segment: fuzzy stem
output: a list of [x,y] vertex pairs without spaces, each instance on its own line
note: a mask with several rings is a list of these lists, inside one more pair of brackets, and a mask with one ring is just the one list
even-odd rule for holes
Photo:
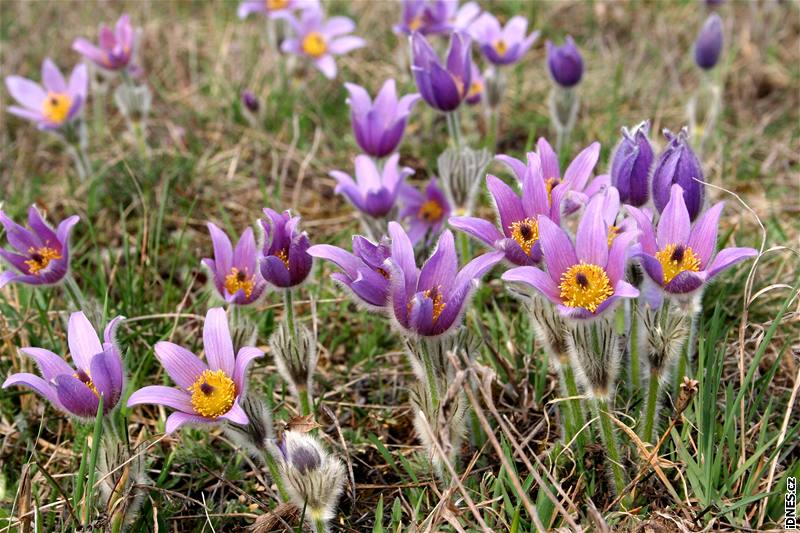
[[63,287],[68,297],[76,307],[76,311],[80,311],[84,310],[85,302],[82,292],[74,279],[70,273],[67,273],[63,281]]
[[104,418],[103,407],[103,398],[102,394],[99,398],[94,428],[90,459],[88,467],[88,479],[85,488],[85,492],[84,499],[85,503],[84,526],[87,526],[90,520],[92,507],[92,502],[95,492],[94,487],[96,471],[96,466],[101,445],[101,440],[104,426],[103,422]]
[[613,475],[615,490],[618,495],[624,493],[625,485],[625,474],[621,462],[621,456],[613,429],[608,403],[607,399],[595,397],[591,402],[592,407],[595,415],[599,420],[602,439],[610,462]]
[[315,519],[313,521],[315,532],[316,533],[325,533],[327,529],[326,528],[324,521],[320,519]]
[[302,415],[307,416],[311,414],[311,403],[309,394],[307,388],[303,387],[298,389],[298,393],[300,406]]
[[[567,442],[574,437],[579,450],[583,449],[585,445],[585,435],[582,433],[578,433],[583,424],[584,416],[578,396],[580,395],[575,377],[574,371],[568,359],[561,361],[558,366],[560,376],[567,394],[571,399],[567,401],[567,406],[565,410],[568,414],[564,416]],[[567,424],[567,419],[571,419],[571,423]]]
[[692,313],[690,328],[685,347],[681,351],[674,383],[674,389],[676,392],[680,390],[680,385],[684,376],[689,371],[690,373],[691,364],[690,364],[694,354],[694,346],[697,332],[699,312]]
[[496,153],[496,151],[499,133],[499,107],[489,107],[489,134],[486,145],[489,150],[493,153]]
[[272,455],[269,451],[265,450],[262,455],[263,455],[266,465],[277,488],[280,497],[283,502],[289,502],[290,497],[283,483],[277,463]]
[[641,387],[640,376],[639,345],[639,324],[638,305],[637,300],[633,299],[631,303],[631,319],[630,342],[630,356],[631,378],[633,390],[632,393],[637,394]]
[[460,148],[463,146],[460,128],[460,124],[458,114],[458,110],[456,110],[447,113],[446,116],[449,134],[456,148]]
[[660,372],[656,369],[651,369],[649,383],[647,400],[645,408],[643,431],[641,435],[643,441],[650,442],[652,437],[652,433],[654,428],[657,409],[657,404],[660,388]]
[[284,303],[286,315],[285,316],[293,345],[296,349],[300,349],[297,340],[297,332],[294,319],[293,298],[292,288],[287,288],[284,292]]
[[430,356],[426,341],[423,340],[421,344],[422,348],[423,365],[424,365],[430,398],[429,398],[434,412],[438,412],[439,404],[438,384],[433,362]]

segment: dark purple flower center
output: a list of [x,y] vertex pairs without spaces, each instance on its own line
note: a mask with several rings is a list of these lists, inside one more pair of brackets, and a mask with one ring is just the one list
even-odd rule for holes
[[210,395],[214,392],[215,388],[211,385],[205,381],[199,387],[202,393],[206,395],[206,396]]
[[575,277],[576,282],[579,286],[583,288],[587,288],[589,285],[589,281],[586,275],[582,272],[578,272]]
[[673,261],[677,263],[681,263],[683,261],[685,250],[684,246],[678,244],[673,251],[670,257],[671,261]]

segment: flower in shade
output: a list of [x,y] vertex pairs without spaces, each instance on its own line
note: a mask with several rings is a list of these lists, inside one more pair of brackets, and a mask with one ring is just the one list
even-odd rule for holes
[[655,230],[648,215],[633,206],[627,208],[641,230],[639,257],[648,276],[667,293],[675,295],[687,295],[696,291],[717,274],[737,263],[757,255],[756,249],[734,247],[722,249],[715,254],[719,218],[725,202],[719,202],[701,214],[692,226],[682,187],[676,184],[671,187],[670,199],[662,213]]
[[412,243],[402,226],[395,222],[389,222],[389,231],[392,242],[391,257],[386,263],[390,269],[390,296],[394,320],[408,334],[428,337],[442,335],[451,332],[459,325],[465,306],[480,278],[503,258],[503,253],[497,251],[484,254],[472,260],[459,271],[453,236],[449,230],[444,231],[439,239],[436,249],[421,269],[417,268]]
[[69,240],[72,229],[79,220],[78,216],[74,215],[61,222],[55,231],[46,223],[35,206],[30,206],[28,213],[29,230],[15,223],[0,209],[0,222],[5,229],[7,239],[15,251],[0,248],[0,256],[18,272],[8,271],[0,273],[0,288],[10,282],[19,282],[31,285],[48,285],[58,283],[67,275],[69,268]]
[[469,105],[474,105],[478,104],[482,101],[486,88],[485,80],[479,69],[475,63],[473,63],[471,69],[471,80],[469,89],[465,98],[466,103]]
[[364,304],[368,307],[376,310],[385,308],[388,304],[389,290],[389,272],[386,268],[385,262],[391,255],[391,249],[389,239],[384,236],[379,243],[374,243],[361,235],[353,235],[352,240],[352,253],[337,247],[324,244],[311,246],[307,251],[311,256],[330,261],[342,270],[331,275],[332,279],[343,286],[354,296],[356,301]]
[[42,80],[43,86],[31,80],[18,76],[9,76],[5,78],[6,85],[10,93],[21,106],[12,105],[7,109],[11,114],[36,122],[40,129],[56,130],[78,116],[86,100],[88,92],[88,73],[86,65],[82,64],[76,66],[73,70],[67,83],[58,67],[48,58],[42,63]]
[[574,245],[565,231],[547,217],[540,216],[538,220],[539,234],[547,272],[532,266],[523,266],[511,269],[502,275],[503,280],[529,285],[540,292],[555,305],[562,316],[575,319],[587,319],[599,316],[622,298],[636,298],[640,292],[624,280],[628,250],[637,234],[636,230],[618,234],[609,247],[609,229],[604,216],[605,198],[599,195],[591,200],[579,225]]
[[698,216],[703,208],[705,192],[703,183],[704,175],[700,162],[690,146],[688,138],[688,131],[685,127],[676,135],[665,129],[663,133],[669,143],[660,154],[653,172],[652,183],[652,192],[654,205],[658,212],[662,212],[669,201],[673,184],[679,184],[683,191],[685,201],[692,221]]
[[331,176],[337,180],[336,192],[347,197],[354,207],[372,217],[379,218],[388,214],[393,209],[399,191],[405,178],[413,174],[413,170],[408,167],[398,168],[399,154],[395,153],[386,162],[382,169],[378,168],[372,158],[366,155],[360,155],[355,158],[355,181],[346,173],[337,170],[329,172]]
[[539,32],[535,31],[526,36],[528,21],[524,17],[514,16],[502,27],[495,16],[485,11],[472,24],[469,29],[470,35],[476,40],[483,55],[490,62],[496,65],[506,65],[518,62],[539,36]]
[[562,46],[556,46],[549,39],[546,43],[548,67],[553,80],[561,86],[567,88],[573,87],[579,83],[582,77],[584,68],[582,57],[572,37],[568,35],[565,42]]
[[114,339],[116,327],[123,318],[117,316],[106,326],[102,343],[93,327],[83,312],[76,312],[71,315],[68,323],[67,340],[74,367],[53,352],[40,348],[22,348],[20,351],[34,360],[39,368],[41,377],[30,373],[11,374],[3,383],[2,388],[17,385],[28,387],[46,399],[63,412],[87,419],[96,417],[101,395],[103,399],[103,412],[108,413],[117,405],[124,387],[123,365],[120,352]]
[[420,99],[420,95],[416,93],[406,95],[398,100],[394,78],[385,82],[373,102],[368,93],[363,87],[350,83],[344,84],[349,93],[349,97],[347,101],[351,108],[351,121],[355,137],[358,144],[364,152],[377,158],[382,158],[392,153],[398,146],[402,139],[408,116],[416,103]]
[[449,112],[457,109],[466,96],[471,86],[471,78],[472,66],[470,37],[463,33],[457,32],[452,34],[446,63],[442,64],[437,54],[422,34],[415,32],[411,38],[413,61],[412,71],[415,77],[416,84],[424,100],[433,108],[443,112]]
[[286,18],[292,15],[296,10],[311,9],[319,9],[319,0],[245,0],[239,3],[237,10],[237,14],[240,19],[245,19],[250,15],[256,13],[266,15],[270,18]]
[[415,244],[427,236],[432,237],[440,233],[451,212],[451,207],[442,190],[438,187],[436,179],[432,178],[422,193],[412,186],[405,186],[401,189],[400,196],[403,206],[399,214],[400,219],[408,219],[409,223],[408,237]]
[[403,7],[402,22],[394,27],[395,32],[410,35],[416,31],[424,35],[435,34],[464,30],[474,21],[481,11],[480,6],[475,2],[469,2],[459,7],[459,0],[402,0]]
[[711,70],[717,63],[721,54],[723,43],[723,35],[722,20],[717,13],[712,13],[705,21],[694,44],[694,58],[697,65],[704,70]]
[[113,30],[105,24],[100,27],[98,42],[98,47],[85,38],[78,38],[73,43],[72,48],[103,69],[113,71],[124,69],[130,64],[134,51],[136,34],[130,22],[130,16],[124,13],[118,20]]
[[265,233],[265,238],[260,261],[260,271],[265,280],[277,287],[284,288],[293,287],[302,283],[310,272],[313,262],[312,257],[307,253],[310,243],[306,232],[299,232],[297,228],[300,221],[300,216],[292,217],[289,210],[279,213],[269,208],[264,208],[266,218],[259,221]]
[[366,42],[360,37],[347,35],[355,29],[355,23],[350,18],[339,16],[325,20],[323,11],[318,7],[303,10],[299,20],[294,16],[289,16],[288,19],[295,33],[293,37],[282,41],[281,50],[286,53],[290,52],[308,58],[329,79],[335,79],[337,72],[337,67],[333,56],[345,54],[355,49],[365,46]]
[[213,282],[220,296],[224,298],[226,302],[238,305],[248,305],[258,300],[263,293],[267,285],[258,267],[258,251],[252,228],[247,228],[242,235],[234,250],[231,242],[226,233],[210,221],[207,225],[211,236],[214,252],[214,259],[206,258],[201,261],[209,270],[213,278]]
[[176,410],[167,419],[166,432],[170,434],[185,424],[212,424],[224,420],[242,425],[248,424],[248,418],[239,403],[245,392],[247,383],[246,376],[250,361],[263,356],[263,351],[254,347],[242,347],[234,358],[233,345],[225,311],[221,308],[211,308],[206,315],[203,331],[203,343],[207,364],[185,348],[170,342],[160,342],[155,345],[155,354],[177,387],[157,386],[146,386],[133,393],[127,403],[128,407],[141,404],[162,405]]
[[618,190],[621,201],[637,207],[644,205],[649,199],[649,181],[650,171],[654,158],[654,152],[648,136],[650,124],[648,120],[638,125],[631,131],[623,127],[622,132],[623,137],[615,150],[611,164],[611,182]]

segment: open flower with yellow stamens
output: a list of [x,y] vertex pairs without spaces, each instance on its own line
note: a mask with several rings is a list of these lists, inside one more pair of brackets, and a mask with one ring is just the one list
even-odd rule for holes
[[439,336],[453,331],[459,322],[472,291],[477,285],[480,278],[503,258],[502,252],[495,251],[478,256],[463,267],[460,271],[452,233],[446,230],[439,239],[436,249],[421,269],[417,268],[413,247],[408,235],[397,222],[389,222],[389,231],[392,242],[391,257],[385,263],[390,273],[390,297],[394,320],[407,334],[428,337]]
[[401,188],[400,197],[402,208],[399,214],[399,218],[408,221],[408,236],[415,245],[422,240],[430,241],[439,235],[450,216],[451,206],[442,190],[438,187],[436,177],[431,179],[422,193],[415,188],[407,185]]
[[239,404],[247,385],[246,376],[249,364],[255,359],[263,356],[263,351],[254,347],[242,347],[234,358],[233,345],[225,311],[221,308],[212,308],[207,313],[203,330],[203,343],[207,364],[185,348],[169,342],[158,342],[155,347],[155,354],[178,387],[146,386],[133,393],[126,404],[130,407],[141,404],[162,405],[176,410],[166,420],[166,433],[172,433],[185,424],[211,424],[227,421],[242,425],[248,424],[248,417]]
[[468,31],[478,44],[480,50],[487,60],[496,65],[508,65],[518,62],[538,38],[539,32],[535,31],[526,37],[528,22],[523,16],[513,16],[502,28],[496,17],[488,12],[483,12],[470,26]]
[[10,264],[18,272],[8,271],[0,273],[0,288],[10,282],[18,282],[30,285],[49,285],[59,283],[69,272],[69,240],[72,229],[79,220],[78,216],[74,215],[61,222],[55,231],[46,223],[35,206],[31,206],[28,213],[29,230],[16,223],[0,209],[0,223],[5,229],[7,239],[15,251],[0,248],[0,257]]
[[296,10],[311,9],[319,9],[319,0],[245,0],[239,3],[237,10],[237,14],[240,19],[244,19],[253,13],[257,13],[265,15],[272,19],[285,18],[290,17]]
[[630,246],[638,232],[629,231],[618,234],[609,248],[608,241],[609,228],[604,219],[603,209],[606,199],[598,194],[590,202],[579,226],[574,245],[567,233],[554,222],[545,216],[538,216],[539,232],[547,272],[535,267],[525,266],[514,268],[503,274],[502,278],[507,281],[523,283],[539,291],[555,305],[562,316],[575,319],[588,319],[597,317],[610,308],[622,298],[635,298],[640,294],[637,289],[625,281],[626,258]]
[[72,48],[101,68],[110,71],[116,71],[125,69],[129,67],[134,56],[136,41],[136,32],[132,26],[128,14],[123,14],[118,20],[113,30],[105,24],[101,26],[99,31],[98,46],[84,38],[78,38],[73,43]]
[[337,72],[337,67],[334,59],[335,55],[342,55],[367,45],[363,38],[347,35],[355,29],[355,24],[352,19],[342,16],[338,16],[325,20],[323,11],[318,7],[312,7],[303,11],[299,19],[291,15],[287,17],[295,34],[292,38],[284,40],[281,45],[281,50],[286,53],[293,53],[307,58],[329,79],[335,79]]
[[43,86],[31,80],[18,76],[9,76],[4,79],[9,92],[21,106],[9,106],[8,112],[36,123],[40,129],[57,130],[78,116],[87,98],[88,90],[88,71],[85,64],[77,65],[73,70],[67,83],[58,67],[48,58],[42,63],[42,82]]
[[757,251],[752,248],[729,247],[715,253],[718,225],[724,202],[719,202],[701,214],[692,226],[690,219],[690,213],[685,201],[684,192],[680,185],[673,184],[670,193],[670,198],[663,211],[655,230],[649,217],[639,209],[628,206],[628,210],[639,226],[641,251],[637,254],[647,274],[664,292],[674,295],[688,295],[697,291],[714,276],[737,263],[757,255]]
[[259,261],[261,274],[265,280],[276,287],[289,288],[301,284],[307,277],[312,267],[313,259],[307,252],[310,245],[307,233],[298,231],[297,227],[300,221],[300,216],[292,217],[289,210],[279,213],[269,208],[264,208],[264,214],[268,217],[259,221],[265,233],[265,238]]
[[209,270],[218,293],[224,298],[226,302],[238,305],[248,305],[258,300],[263,293],[267,285],[258,267],[258,251],[252,228],[246,228],[234,250],[229,237],[218,227],[209,221],[208,228],[211,236],[214,252],[214,259],[206,258],[201,261]]
[[30,388],[52,403],[57,408],[68,414],[87,419],[95,419],[99,405],[99,397],[103,396],[103,412],[108,413],[117,406],[124,387],[124,375],[120,352],[114,339],[115,329],[123,317],[116,317],[105,327],[103,344],[83,311],[71,314],[68,324],[67,340],[74,367],[53,352],[40,348],[21,348],[21,352],[34,360],[39,368],[42,377],[28,373],[18,373],[10,375],[3,384],[3,388],[18,385]]

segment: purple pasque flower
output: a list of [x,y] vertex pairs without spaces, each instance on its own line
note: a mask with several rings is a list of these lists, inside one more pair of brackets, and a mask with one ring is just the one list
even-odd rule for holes
[[623,126],[622,131],[622,139],[616,148],[612,158],[610,174],[612,185],[618,189],[621,201],[637,207],[644,205],[649,200],[649,182],[650,172],[654,159],[654,152],[648,136],[650,124],[648,120],[637,125],[631,132]]
[[265,280],[276,287],[287,288],[299,285],[306,279],[312,268],[313,258],[307,253],[310,243],[306,232],[299,232],[297,228],[300,221],[300,216],[292,217],[289,210],[279,213],[269,208],[265,208],[263,211],[267,218],[259,220],[265,235],[264,243],[259,261],[261,274]]
[[418,93],[406,95],[398,100],[394,79],[387,79],[373,102],[368,93],[363,87],[350,83],[344,84],[350,95],[347,101],[351,109],[351,121],[355,137],[358,144],[365,153],[377,158],[385,157],[395,151],[402,139],[408,116],[416,103],[421,98]]
[[394,27],[394,32],[410,35],[416,32],[426,35],[443,33],[464,30],[474,21],[481,11],[480,6],[475,2],[469,2],[459,7],[459,0],[402,0],[403,7],[402,22]]
[[471,69],[471,81],[469,89],[465,98],[465,102],[470,106],[479,104],[483,99],[484,94],[486,90],[486,83],[484,78],[477,65],[473,62]]
[[549,39],[546,43],[547,53],[547,60],[550,73],[554,81],[564,88],[571,88],[578,84],[582,78],[584,67],[582,57],[572,37],[567,35],[565,42],[562,46],[556,46]]
[[88,90],[88,72],[85,63],[75,66],[67,83],[58,67],[47,57],[42,64],[42,80],[43,86],[31,80],[18,76],[9,76],[4,79],[9,92],[21,106],[9,106],[8,111],[12,114],[36,123],[40,129],[57,130],[78,116],[87,98]]
[[526,18],[519,16],[514,16],[502,28],[496,17],[488,12],[484,12],[472,24],[469,29],[470,34],[478,44],[481,51],[488,61],[496,65],[508,65],[518,62],[539,36],[539,32],[535,31],[526,37],[528,22]]
[[215,259],[205,258],[201,261],[209,270],[213,278],[213,282],[220,296],[228,303],[239,305],[248,305],[253,303],[261,297],[267,285],[258,267],[258,250],[252,228],[248,228],[243,232],[234,250],[227,234],[210,221],[207,225],[211,236]]
[[252,113],[258,113],[260,107],[260,103],[257,97],[252,91],[248,90],[243,90],[241,94],[241,100],[246,109]]
[[574,319],[588,319],[597,317],[610,308],[621,298],[636,298],[640,292],[624,280],[628,249],[639,232],[631,231],[618,234],[609,247],[609,230],[603,211],[607,200],[598,194],[590,202],[579,225],[574,246],[566,231],[544,215],[539,217],[539,232],[547,272],[533,266],[522,266],[511,269],[501,276],[506,281],[523,283],[532,287],[540,292],[555,305],[562,316]]
[[712,13],[706,20],[703,25],[694,44],[694,55],[695,63],[701,68],[705,70],[711,70],[717,63],[721,54],[723,43],[723,33],[722,20],[717,13]]
[[36,207],[31,205],[28,212],[29,230],[16,223],[0,209],[0,222],[3,226],[8,240],[15,252],[0,248],[0,256],[18,272],[8,271],[0,273],[0,288],[10,282],[18,282],[30,285],[49,285],[59,283],[69,272],[69,241],[72,228],[80,220],[76,214],[61,222],[55,231],[46,223]]
[[319,0],[245,0],[239,3],[237,10],[237,16],[241,19],[245,19],[250,15],[256,13],[266,15],[270,18],[286,18],[292,15],[296,10],[311,9],[319,9]]
[[436,178],[431,178],[423,192],[418,191],[415,187],[407,186],[402,187],[400,193],[401,202],[403,206],[399,214],[399,219],[407,219],[409,225],[408,236],[415,245],[423,238],[427,241],[441,232],[450,215],[451,206],[442,190],[438,187]]
[[307,58],[329,79],[335,79],[337,72],[337,67],[333,56],[345,54],[355,49],[365,46],[366,42],[360,37],[347,35],[355,29],[355,24],[352,19],[342,16],[338,16],[325,20],[323,11],[320,7],[306,9],[302,12],[299,20],[294,16],[287,17],[295,33],[294,37],[284,40],[281,44],[281,50],[286,53],[290,52]]
[[375,310],[381,310],[386,308],[389,302],[389,272],[385,264],[386,260],[391,257],[391,247],[388,237],[383,237],[377,244],[364,237],[356,234],[352,238],[352,253],[337,247],[324,244],[311,246],[307,251],[311,256],[330,261],[340,268],[341,272],[333,273],[331,277],[351,293],[357,303],[362,303],[368,308]]
[[471,43],[468,35],[458,32],[452,34],[446,63],[442,64],[437,54],[422,34],[415,32],[411,37],[413,61],[412,69],[417,86],[423,99],[434,109],[444,112],[449,112],[457,109],[466,96],[471,85],[472,60],[471,55]]
[[459,325],[465,306],[480,278],[502,259],[504,253],[496,251],[484,254],[472,260],[459,271],[453,236],[449,230],[444,231],[440,237],[436,249],[421,269],[417,268],[412,242],[398,222],[389,222],[389,233],[392,241],[390,258],[386,263],[390,270],[390,296],[394,320],[407,334],[428,337],[442,335],[451,332]]
[[42,377],[28,373],[11,374],[3,383],[2,388],[17,385],[28,387],[52,403],[55,407],[68,414],[87,419],[96,417],[99,404],[99,397],[103,396],[103,412],[107,413],[116,407],[124,388],[123,366],[120,351],[114,339],[116,328],[123,317],[116,317],[106,325],[102,344],[93,326],[82,311],[71,314],[68,324],[67,340],[74,367],[54,353],[46,349],[30,347],[19,350],[34,360],[39,368]]
[[104,24],[100,27],[98,42],[98,47],[85,38],[78,38],[73,42],[72,49],[78,52],[104,70],[115,71],[125,69],[130,63],[134,53],[136,35],[128,14],[123,14],[118,20],[113,30],[108,26]]
[[211,308],[207,313],[203,330],[203,344],[207,364],[185,348],[170,342],[158,342],[155,346],[155,354],[177,387],[157,386],[146,386],[134,392],[126,403],[128,407],[141,404],[162,405],[177,410],[168,417],[166,424],[166,433],[172,433],[185,424],[213,424],[223,420],[243,425],[250,421],[238,402],[244,394],[247,384],[246,375],[250,362],[264,355],[257,347],[242,347],[235,356],[226,314],[223,308]]
[[703,184],[704,176],[701,164],[691,147],[688,138],[688,131],[685,127],[676,135],[666,129],[662,132],[669,142],[660,154],[653,172],[652,183],[653,200],[655,207],[659,213],[664,210],[670,198],[673,184],[679,184],[682,189],[691,220],[695,219],[703,209],[705,193]]
[[331,171],[330,176],[337,180],[336,192],[345,196],[357,209],[374,218],[380,218],[389,214],[394,207],[397,196],[405,178],[413,174],[413,170],[408,167],[399,168],[399,154],[395,153],[388,158],[382,169],[378,168],[373,159],[366,155],[360,155],[355,158],[355,181],[347,174],[338,170]]
[[667,293],[677,296],[694,293],[717,274],[735,264],[758,254],[755,249],[734,247],[722,249],[715,254],[719,218],[725,202],[719,202],[701,214],[692,225],[685,200],[685,194],[680,185],[676,184],[671,187],[670,199],[662,213],[655,230],[648,215],[633,206],[627,208],[641,231],[640,243],[641,251],[637,254],[648,276]]

